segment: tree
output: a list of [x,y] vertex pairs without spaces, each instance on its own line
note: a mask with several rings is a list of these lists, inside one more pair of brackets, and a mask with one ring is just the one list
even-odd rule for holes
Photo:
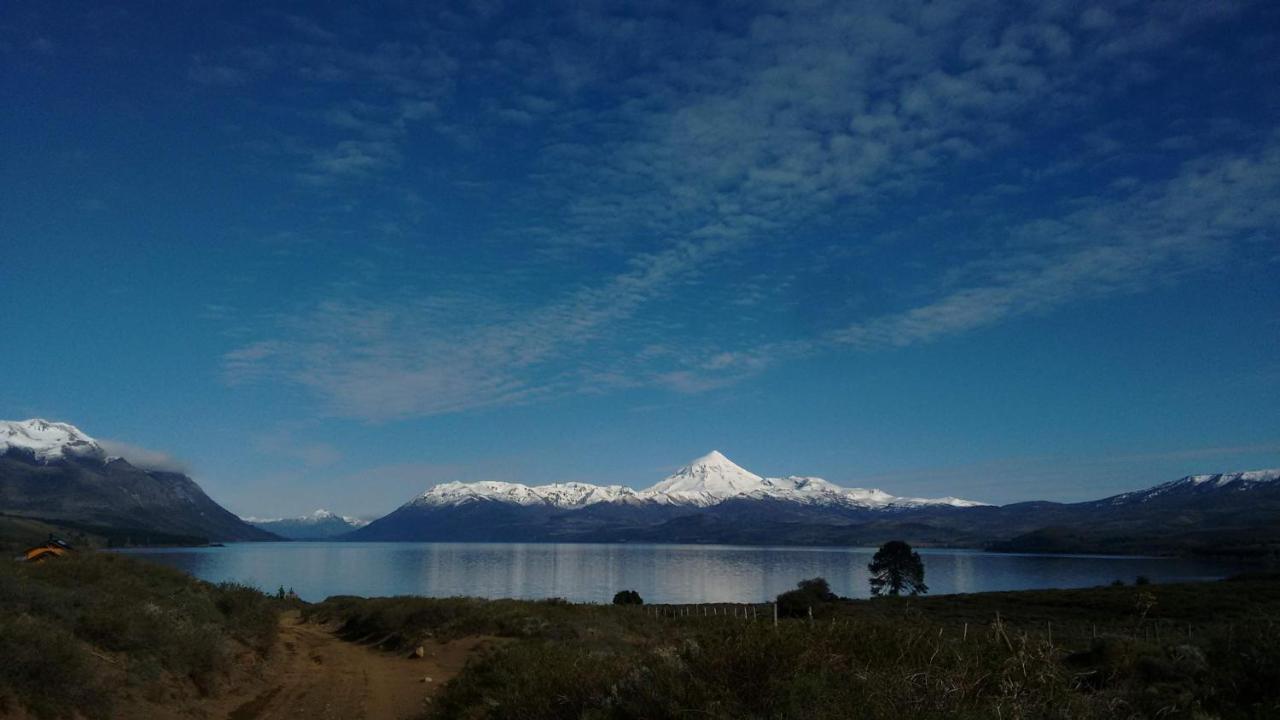
[[616,605],[643,605],[643,600],[636,590],[622,590],[615,594],[612,602]]
[[927,593],[928,589],[924,581],[925,571],[921,557],[906,542],[894,540],[886,543],[879,548],[868,567],[871,576],[870,583],[871,593],[876,596],[887,595],[898,596],[905,590],[912,596]]
[[806,617],[811,609],[820,608],[823,604],[835,601],[837,597],[830,589],[829,584],[823,577],[798,581],[796,589],[782,593],[777,598],[778,613],[780,617]]

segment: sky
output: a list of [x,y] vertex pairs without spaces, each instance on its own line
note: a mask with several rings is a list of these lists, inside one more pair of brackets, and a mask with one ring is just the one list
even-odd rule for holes
[[645,487],[713,448],[761,475],[804,474],[908,496],[954,495],[989,502],[1090,499],[1194,474],[1280,466],[1280,60],[1280,5],[1266,2],[830,2],[118,3],[8,1],[0,13],[0,418],[56,418],[114,443],[142,463],[181,466],[233,512],[263,517],[317,509],[377,516],[444,480],[588,481]]

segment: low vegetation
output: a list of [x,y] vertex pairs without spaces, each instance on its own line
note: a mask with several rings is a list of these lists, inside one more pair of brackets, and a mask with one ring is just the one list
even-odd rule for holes
[[1280,576],[1262,574],[1219,582],[1163,585],[1129,579],[1124,585],[1088,589],[852,600],[837,598],[818,577],[779,597],[777,623],[770,606],[585,605],[548,601],[339,597],[309,606],[240,586],[206,584],[179,572],[115,554],[84,553],[38,565],[3,563],[0,575],[0,716],[18,707],[38,717],[113,717],[122,700],[183,684],[194,693],[211,693],[245,657],[263,658],[275,642],[280,611],[298,607],[306,620],[335,625],[347,640],[402,653],[433,642],[478,635],[504,637],[472,657],[464,671],[437,692],[425,719],[588,718],[1016,718],[1246,720],[1280,717]]
[[273,645],[283,602],[237,584],[214,585],[198,581],[180,571],[110,553],[84,552],[38,564],[0,562],[0,712],[0,716],[20,706],[41,719],[77,715],[93,718],[111,718],[114,704],[123,694],[155,692],[162,686],[185,685],[198,694],[210,692],[240,652],[264,656]]
[[773,624],[772,613],[708,612],[699,607],[570,605],[565,603],[412,598],[336,599],[307,608],[311,618],[340,621],[349,637],[400,649],[430,639],[481,633],[512,638],[481,653],[436,699],[428,718],[932,718],[1113,718],[1260,719],[1280,715],[1280,577],[1259,576],[1215,583],[1123,586],[1080,590],[841,600],[812,580],[791,592],[804,595],[804,614]]

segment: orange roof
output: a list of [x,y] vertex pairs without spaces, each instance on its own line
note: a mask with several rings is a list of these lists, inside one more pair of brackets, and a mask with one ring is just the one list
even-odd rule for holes
[[51,544],[49,545],[39,546],[28,549],[25,553],[25,560],[29,562],[36,562],[53,557],[62,556],[69,552],[68,548]]

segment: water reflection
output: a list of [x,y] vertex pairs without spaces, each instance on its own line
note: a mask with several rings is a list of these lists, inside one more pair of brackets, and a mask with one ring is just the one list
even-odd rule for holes
[[[838,594],[862,598],[868,594],[866,566],[875,550],[864,548],[824,548],[649,545],[393,543],[242,543],[220,548],[141,549],[128,552],[180,568],[209,581],[239,581],[272,591],[278,586],[293,587],[305,600],[319,600],[332,595],[401,595],[539,598],[560,597],[576,601],[607,602],[618,589],[635,589],[649,602],[754,602],[770,599],[806,577],[825,576]],[[1144,575],[1157,582],[1217,578],[1245,569],[1237,565],[1186,559],[1080,556],[1007,555],[961,550],[922,550],[928,584],[933,594],[1038,588],[1094,586]]]

